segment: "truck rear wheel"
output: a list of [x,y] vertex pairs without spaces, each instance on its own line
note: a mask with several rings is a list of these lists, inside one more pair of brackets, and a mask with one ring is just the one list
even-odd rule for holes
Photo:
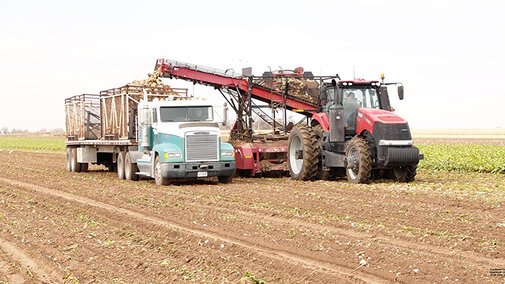
[[366,140],[360,137],[355,137],[349,141],[346,150],[346,162],[347,160],[346,172],[348,180],[353,183],[367,183],[371,180],[372,164],[372,156],[370,148]]
[[415,180],[415,178],[417,171],[417,165],[405,165],[407,166],[402,166],[393,168],[392,170],[393,178],[395,181],[402,182],[411,182]]
[[138,181],[139,177],[136,173],[138,170],[137,165],[136,163],[132,163],[130,152],[127,152],[125,156],[125,178],[128,180]]
[[81,167],[81,172],[88,172],[89,163],[80,163]]
[[122,180],[123,179],[125,179],[125,152],[121,151],[122,152],[119,152],[117,159],[117,170],[118,178]]
[[66,167],[68,171],[72,171],[72,163],[71,154],[72,156],[71,150],[73,150],[69,147],[66,147]]
[[158,185],[168,185],[169,183],[169,182],[168,178],[164,178],[162,175],[161,170],[161,163],[158,155],[157,154],[155,161],[154,173],[155,183]]
[[77,162],[77,150],[76,148],[72,148],[71,151],[71,168],[72,172],[80,172],[81,170],[81,164]]
[[288,164],[291,177],[296,180],[312,180],[318,177],[319,165],[321,157],[321,149],[318,142],[319,138],[316,131],[310,127],[296,127],[291,132],[288,143]]

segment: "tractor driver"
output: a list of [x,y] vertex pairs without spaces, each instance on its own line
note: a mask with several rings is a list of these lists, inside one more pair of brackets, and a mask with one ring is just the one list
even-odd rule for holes
[[348,93],[344,100],[344,114],[346,126],[347,129],[349,127],[354,128],[355,124],[355,118],[356,112],[359,106],[359,103],[355,96],[354,92],[349,92],[351,93]]

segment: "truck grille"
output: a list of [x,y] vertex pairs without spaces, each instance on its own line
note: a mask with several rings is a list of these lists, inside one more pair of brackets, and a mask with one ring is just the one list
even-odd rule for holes
[[200,134],[196,133],[186,135],[186,161],[214,161],[218,160],[218,136],[214,134]]

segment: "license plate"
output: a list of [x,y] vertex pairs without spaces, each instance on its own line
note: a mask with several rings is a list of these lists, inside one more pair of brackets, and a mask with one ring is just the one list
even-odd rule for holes
[[206,172],[198,172],[197,175],[197,177],[207,177],[208,175],[208,173]]

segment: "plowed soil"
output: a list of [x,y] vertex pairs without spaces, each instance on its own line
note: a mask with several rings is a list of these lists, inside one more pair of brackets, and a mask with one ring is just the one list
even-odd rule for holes
[[377,283],[504,282],[505,276],[490,276],[490,269],[505,268],[505,179],[500,175],[420,171],[414,183],[406,184],[379,180],[367,185],[353,185],[344,180],[307,182],[281,178],[236,178],[232,184],[220,184],[214,179],[179,181],[167,186],[156,186],[152,180],[130,181],[118,180],[115,174],[93,165],[87,173],[66,172],[64,155],[41,153],[2,151],[0,158],[0,280],[15,283],[105,282],[110,283],[171,283],[184,280],[197,282],[232,283],[258,283],[262,281],[274,283]]

